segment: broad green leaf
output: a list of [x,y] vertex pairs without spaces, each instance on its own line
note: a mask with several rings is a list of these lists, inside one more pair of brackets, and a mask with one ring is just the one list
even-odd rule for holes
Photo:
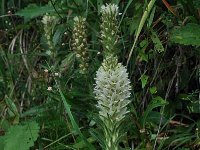
[[60,41],[63,41],[61,39],[63,34],[66,29],[64,25],[59,25],[57,30],[56,30],[54,35],[53,36],[53,43],[56,48],[56,46]]
[[29,4],[28,6],[23,9],[19,10],[16,14],[17,15],[24,17],[25,21],[27,21],[31,19],[42,15],[46,13],[53,12],[55,11],[53,7],[49,5],[42,6],[38,6],[35,4]]
[[26,124],[22,125],[17,125],[10,127],[4,138],[4,143],[5,145],[4,150],[29,150],[30,148],[30,147],[34,146],[34,143],[37,139],[39,135],[39,127],[37,123],[35,122],[27,122]]
[[200,25],[196,24],[195,24],[190,23],[185,26],[181,27],[177,29],[172,30],[171,36],[170,39],[171,41],[178,44],[189,45],[196,46],[200,46]]

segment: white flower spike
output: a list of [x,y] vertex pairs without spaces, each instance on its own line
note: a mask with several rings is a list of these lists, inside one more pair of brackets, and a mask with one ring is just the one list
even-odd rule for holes
[[128,80],[128,75],[127,70],[122,64],[117,62],[117,58],[115,57],[109,56],[111,57],[107,57],[103,62],[102,65],[97,72],[95,80],[96,80],[96,84],[94,90],[95,95],[98,100],[98,102],[97,106],[99,109],[99,114],[102,120],[107,117],[112,118],[117,121],[121,121],[125,116],[127,112],[128,114],[127,105],[131,102],[128,100],[131,94],[130,92],[131,88],[129,78]]

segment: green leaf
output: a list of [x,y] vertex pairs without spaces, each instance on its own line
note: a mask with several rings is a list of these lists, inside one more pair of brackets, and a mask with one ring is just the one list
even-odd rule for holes
[[0,136],[0,150],[4,150],[4,137],[2,136]]
[[196,114],[200,113],[200,110],[199,101],[190,101],[192,102],[187,105],[187,110],[188,108],[189,113],[198,113]]
[[140,77],[142,83],[142,87],[143,89],[146,85],[149,78],[150,77],[144,74]]
[[25,21],[27,21],[31,19],[42,15],[46,13],[53,12],[55,11],[53,7],[49,5],[42,6],[38,6],[35,4],[29,4],[28,6],[23,9],[19,10],[16,14],[17,15],[24,17]]
[[59,68],[61,73],[62,72],[63,72],[70,69],[73,65],[75,60],[75,54],[74,53],[70,53],[65,57],[67,58],[63,59]]
[[98,0],[97,3],[98,14],[99,16],[101,9],[102,4],[103,6],[103,0]]
[[[79,141],[81,142],[77,142],[77,143],[73,145],[73,147],[79,149],[87,147],[87,144],[86,146],[84,141]],[[94,137],[91,137],[86,140],[91,143],[95,141]]]
[[59,86],[59,92],[65,108],[65,110],[67,113],[71,122],[73,128],[75,132],[79,134],[79,135],[82,140],[83,142],[84,140],[85,146],[86,144],[89,149],[90,150],[95,150],[94,146],[86,139],[80,130],[79,127],[74,118],[71,111],[71,105],[69,105],[63,93],[60,88]]
[[185,45],[200,46],[200,25],[196,24],[195,24],[190,23],[185,26],[181,27],[178,29],[176,29],[172,30],[172,33],[170,39],[172,42]]
[[200,1],[198,0],[193,0],[194,7],[197,9],[199,9],[200,7]]
[[56,46],[57,44],[62,41],[61,39],[64,32],[65,32],[66,28],[64,25],[59,25],[57,30],[56,30],[54,35],[53,36],[53,43],[56,48]]
[[164,48],[156,32],[152,31],[152,33],[151,38],[154,44],[154,49],[160,53],[160,52],[164,52]]
[[152,99],[152,100],[145,111],[143,117],[142,116],[142,121],[143,129],[145,127],[145,123],[148,115],[151,113],[154,108],[160,107],[168,104],[162,97],[158,96]]
[[4,150],[29,150],[30,147],[34,146],[34,141],[36,141],[39,135],[39,127],[37,123],[35,122],[27,122],[26,124],[22,125],[20,125],[12,126],[8,131],[4,137],[4,143],[5,145]]
[[16,106],[14,102],[7,96],[5,98],[6,105],[7,105],[9,109],[8,112],[10,116],[10,117],[14,117],[13,124],[18,124],[19,122],[19,114]]
[[149,28],[150,28],[153,22],[154,17],[156,8],[155,5],[152,9],[152,12],[150,14],[147,25],[148,27]]
[[150,93],[153,94],[157,93],[157,88],[155,87],[151,87],[150,89]]

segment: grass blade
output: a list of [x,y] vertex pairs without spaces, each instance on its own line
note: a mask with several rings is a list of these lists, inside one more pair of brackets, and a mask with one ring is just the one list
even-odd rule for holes
[[147,8],[143,14],[143,15],[140,22],[139,26],[137,30],[134,42],[128,57],[127,63],[127,67],[130,60],[132,53],[134,49],[140,33],[148,16],[150,14],[152,7],[153,7],[156,0],[151,0],[148,5]]

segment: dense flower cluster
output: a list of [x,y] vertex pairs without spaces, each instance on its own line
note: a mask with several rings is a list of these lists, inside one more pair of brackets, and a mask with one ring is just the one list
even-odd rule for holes
[[101,27],[101,40],[103,47],[103,48],[105,55],[114,54],[118,53],[117,52],[117,44],[118,38],[117,31],[118,33],[118,28],[117,23],[118,25],[117,17],[119,13],[118,12],[118,6],[114,4],[106,4],[101,7],[101,15],[102,13],[101,20],[102,20]]
[[97,71],[95,80],[96,80],[94,91],[95,96],[98,101],[97,107],[99,110],[99,114],[100,118],[103,122],[104,126],[105,144],[105,149],[108,150],[118,150],[118,143],[121,136],[120,135],[120,129],[119,131],[120,124],[123,120],[124,119],[126,114],[128,113],[127,106],[130,102],[129,98],[131,93],[130,92],[131,88],[129,78],[128,80],[128,76],[127,69],[120,63],[118,63],[117,57],[113,57],[113,55],[111,55],[106,57],[103,62],[101,67]]
[[58,23],[59,19],[58,20],[56,16],[52,16],[48,14],[47,14],[43,16],[42,22],[44,25],[44,35],[47,41],[47,44],[50,50],[53,50],[54,46],[53,47],[52,37],[53,31],[56,24]]
[[127,69],[120,63],[118,63],[117,55],[118,51],[118,34],[117,36],[118,30],[118,26],[117,17],[119,13],[118,10],[118,6],[114,4],[106,4],[101,7],[101,15],[102,13],[101,20],[102,20],[101,27],[101,33],[100,35],[103,48],[104,56],[104,60],[101,66],[98,70],[96,74],[96,79],[95,77],[96,82],[94,90],[95,98],[98,100],[97,107],[99,110],[99,116],[103,123],[103,130],[105,138],[105,144],[104,149],[109,150],[118,150],[118,147],[121,135],[120,134],[120,126],[126,115],[129,111],[127,110],[127,106],[130,102],[129,98],[131,94],[130,89],[131,91],[130,81],[128,77]]
[[76,56],[80,62],[79,64],[80,70],[81,73],[85,73],[88,67],[88,58],[87,47],[86,32],[86,28],[85,23],[86,19],[82,17],[78,16],[80,17],[75,17],[74,20],[74,26],[72,38],[72,47],[73,45],[72,49],[75,51],[76,55]]
[[115,121],[120,121],[124,118],[126,113],[128,113],[127,109],[127,105],[131,102],[127,99],[130,97],[130,88],[131,90],[130,82],[128,78],[128,74],[126,69],[122,64],[117,62],[117,58],[116,57],[112,57],[110,56],[103,61],[102,65],[98,70],[96,76],[96,85],[94,91],[96,98],[98,101],[97,107],[99,108],[99,114],[102,120],[109,117],[110,118]]

